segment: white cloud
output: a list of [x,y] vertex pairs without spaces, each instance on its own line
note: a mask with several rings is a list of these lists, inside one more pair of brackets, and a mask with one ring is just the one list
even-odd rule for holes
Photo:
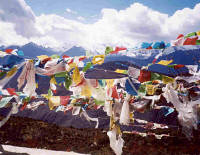
[[78,13],[75,11],[70,10],[72,9],[67,8],[66,11],[67,13],[76,14]]
[[80,16],[76,18],[79,20],[82,21],[86,20],[85,19],[85,18],[81,16]]
[[15,30],[17,34],[22,35],[28,38],[35,35],[38,35],[37,31],[35,28],[35,16],[33,12],[29,6],[23,1],[25,0],[1,0],[0,10],[1,10],[5,13],[1,14],[0,15],[0,20],[6,22],[10,22],[14,24]]
[[0,10],[0,14],[4,14],[4,12],[1,8]]
[[28,39],[27,39],[22,36],[17,34],[15,30],[14,24],[6,22],[4,22],[0,21],[0,45],[4,45],[7,46],[12,44],[13,45],[22,45],[28,43]]
[[92,18],[98,17],[98,15],[91,15],[93,16],[89,16]]
[[[78,20],[72,20],[53,14],[36,16],[31,9],[23,0],[1,0],[0,10],[4,12],[2,15],[0,12],[0,44],[20,44],[32,41],[40,45],[44,45],[58,49],[64,49],[75,45],[82,46],[87,49],[92,50],[104,51],[105,46],[109,45],[112,46],[120,46],[133,47],[137,44],[144,41],[150,42],[163,40],[164,41],[169,41],[176,38],[179,33],[185,34],[191,32],[199,30],[200,20],[200,4],[198,4],[192,9],[186,8],[182,10],[179,10],[170,16],[151,9],[139,3],[135,3],[123,10],[118,11],[114,9],[102,9],[101,14],[101,18],[96,22],[92,24],[86,24],[82,23],[82,17],[78,17]],[[66,9],[67,12],[73,12],[72,10]]]
[[80,43],[83,38],[85,34],[83,30],[82,30],[85,26],[85,25],[79,22],[73,20],[69,20],[63,17],[52,14],[50,15],[42,15],[36,18],[37,19],[36,26],[42,35],[43,36],[32,38],[31,37],[32,42],[33,40],[42,45],[46,44],[51,47],[59,49],[63,49],[66,46],[78,45],[78,43]]

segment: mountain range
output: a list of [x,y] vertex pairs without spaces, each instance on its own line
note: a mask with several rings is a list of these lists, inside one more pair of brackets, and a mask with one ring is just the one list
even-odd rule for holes
[[24,52],[25,57],[32,58],[34,58],[40,55],[46,55],[50,56],[56,54],[56,55],[60,55],[61,56],[66,55],[71,57],[78,56],[86,55],[85,51],[87,51],[84,48],[80,47],[74,46],[68,50],[63,52],[57,51],[53,49],[49,48],[46,48],[42,46],[40,46],[32,42],[29,43],[22,46],[15,45],[7,46],[8,47],[4,46],[0,46],[0,50],[4,51],[6,49],[16,49],[20,50]]

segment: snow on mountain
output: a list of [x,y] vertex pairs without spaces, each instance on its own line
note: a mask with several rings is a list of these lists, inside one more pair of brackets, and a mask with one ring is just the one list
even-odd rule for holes
[[73,46],[73,47],[66,51],[61,54],[61,56],[66,55],[72,57],[77,56],[81,56],[86,55],[86,50],[85,49],[81,47]]
[[50,56],[54,54],[61,55],[61,56],[66,55],[71,56],[69,57],[80,56],[86,55],[86,50],[84,48],[80,47],[74,46],[66,51],[64,52],[57,51],[53,49],[49,48],[46,48],[42,46],[40,46],[32,42],[29,43],[22,46],[13,45],[9,46],[6,46],[8,47],[2,45],[1,47],[0,45],[0,50],[11,49],[17,49],[23,51],[25,56],[27,57],[34,58],[37,56],[42,55],[46,55]]
[[34,58],[37,56],[42,55],[47,55],[49,56],[54,54],[58,54],[59,53],[54,50],[50,48],[46,48],[42,46],[40,46],[34,43],[31,42],[22,46],[13,45],[5,47],[6,46],[0,46],[0,50],[11,49],[17,49],[23,51],[25,56],[27,57]]

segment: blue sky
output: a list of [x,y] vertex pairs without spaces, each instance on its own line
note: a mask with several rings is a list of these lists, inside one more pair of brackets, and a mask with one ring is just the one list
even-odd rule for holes
[[[32,9],[36,15],[47,14],[56,14],[70,19],[74,19],[78,17],[78,16],[82,16],[84,18],[89,22],[94,20],[100,17],[101,10],[104,8],[113,8],[117,10],[122,10],[128,7],[132,4],[136,2],[138,2],[148,7],[158,11],[162,13],[165,13],[169,15],[172,15],[175,11],[180,10],[187,7],[189,8],[193,8],[198,2],[199,4],[199,0],[25,0],[26,2]],[[68,7],[71,11],[74,11],[70,13],[65,11]]]

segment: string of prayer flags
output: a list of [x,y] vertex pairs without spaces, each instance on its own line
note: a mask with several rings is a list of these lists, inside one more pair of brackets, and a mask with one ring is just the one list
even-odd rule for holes
[[[143,113],[152,109],[161,110],[161,114],[166,117],[176,110],[178,113],[178,119],[180,124],[189,132],[185,134],[190,138],[193,128],[197,130],[197,119],[196,106],[199,102],[199,93],[196,89],[200,87],[200,72],[199,68],[200,64],[200,48],[197,46],[185,47],[183,45],[196,45],[200,44],[199,36],[200,30],[186,35],[181,34],[170,44],[164,42],[142,43],[142,49],[136,48],[114,47],[106,47],[104,54],[72,57],[64,55],[61,59],[59,55],[42,55],[32,59],[26,59],[20,56],[20,51],[11,49],[3,50],[6,52],[0,52],[0,108],[8,105],[12,98],[17,102],[16,112],[20,104],[20,110],[31,109],[36,109],[43,102],[34,101],[34,99],[48,99],[49,110],[64,111],[72,110],[72,115],[83,115],[87,121],[97,121],[96,127],[98,127],[99,119],[90,117],[87,113],[88,109],[96,110],[102,106],[104,111],[110,118],[110,130],[108,134],[110,141],[110,145],[116,154],[121,154],[123,146],[122,132],[116,122],[128,126],[134,122],[134,111]],[[16,76],[18,84],[16,88],[10,88],[10,82],[14,81]],[[44,90],[42,89],[48,89],[48,94],[44,94],[36,93]],[[168,47],[171,46],[183,46],[183,47]],[[41,85],[40,79],[44,80]],[[167,103],[171,102],[173,105]]]

